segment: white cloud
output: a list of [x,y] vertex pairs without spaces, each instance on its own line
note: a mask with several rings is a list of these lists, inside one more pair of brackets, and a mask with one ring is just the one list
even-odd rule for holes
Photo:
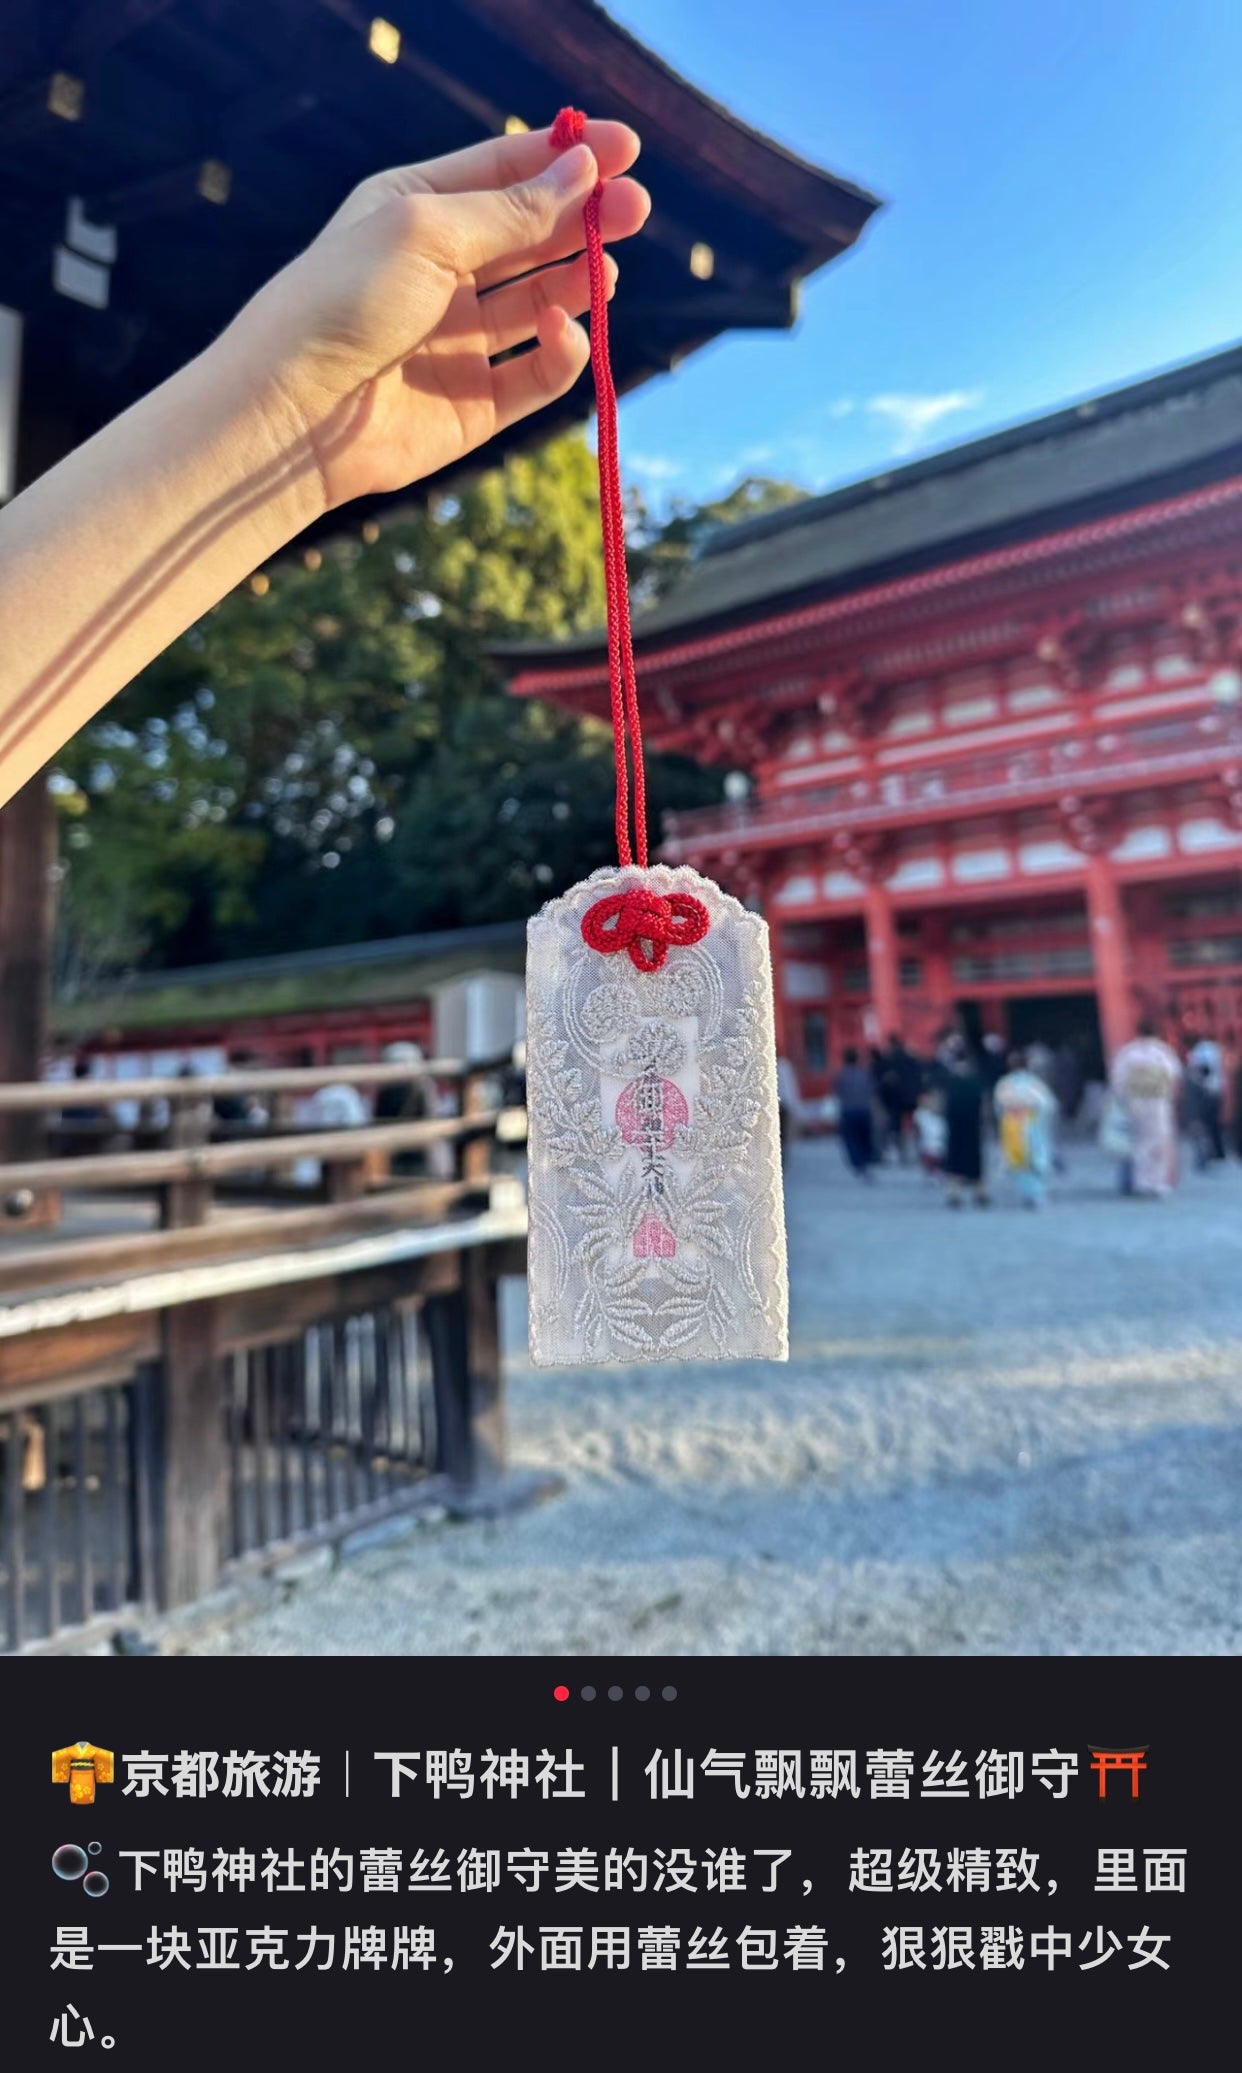
[[885,394],[869,398],[865,407],[870,413],[885,418],[892,424],[895,434],[893,450],[896,455],[908,455],[922,445],[934,427],[951,414],[974,408],[982,399],[982,391],[949,391],[937,395]]
[[627,456],[627,467],[654,482],[666,481],[676,477],[684,472],[684,464],[668,456],[656,454],[652,455],[634,453]]

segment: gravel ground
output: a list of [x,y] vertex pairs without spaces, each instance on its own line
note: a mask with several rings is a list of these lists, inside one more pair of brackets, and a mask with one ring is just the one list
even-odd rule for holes
[[788,1174],[793,1350],[789,1364],[535,1373],[524,1358],[524,1285],[505,1287],[513,1457],[519,1465],[559,1470],[569,1482],[564,1496],[504,1521],[421,1525],[382,1545],[203,1612],[164,1644],[179,1653],[303,1654],[1236,1653],[1242,1630],[1242,1166],[1191,1175],[1166,1203],[1120,1200],[1095,1149],[1071,1149],[1069,1171],[1038,1215],[1009,1204],[951,1214],[923,1176],[888,1166],[871,1187],[852,1181],[830,1142],[796,1145]]

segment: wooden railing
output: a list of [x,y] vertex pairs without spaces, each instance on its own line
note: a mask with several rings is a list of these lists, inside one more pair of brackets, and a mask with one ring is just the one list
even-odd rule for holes
[[454,1059],[427,1059],[416,1064],[383,1062],[340,1062],[316,1067],[231,1069],[225,1072],[172,1077],[62,1079],[0,1085],[0,1113],[52,1112],[87,1098],[104,1103],[165,1100],[177,1106],[241,1094],[307,1095],[334,1084],[347,1083],[358,1088],[408,1084],[415,1080],[459,1082],[490,1077],[502,1071],[509,1060],[507,1055],[470,1065]]
[[[436,1060],[414,1075],[408,1066],[233,1074],[187,1081],[76,1082],[0,1088],[0,1111],[47,1113],[84,1102],[168,1100],[174,1144],[0,1165],[0,1200],[20,1207],[58,1196],[70,1214],[55,1231],[12,1220],[0,1252],[0,1651],[195,1601],[242,1563],[269,1563],[291,1548],[344,1535],[432,1498],[457,1509],[500,1508],[526,1493],[508,1470],[497,1300],[499,1278],[525,1272],[526,1213],[520,1180],[493,1170],[495,1065],[470,1069]],[[423,1074],[460,1083],[459,1114],[341,1128],[270,1127],[227,1142],[207,1142],[213,1092],[304,1093],[329,1083],[405,1084]],[[76,1228],[85,1197],[147,1206],[147,1227],[98,1234]],[[322,1166],[321,1199],[290,1204],[284,1179],[292,1162],[310,1157]],[[393,1176],[391,1160],[435,1145],[451,1149],[451,1173]],[[237,1206],[238,1177],[246,1176],[250,1206]],[[150,1228],[150,1198],[159,1204],[159,1228]]]
[[[392,1155],[444,1143],[460,1148],[459,1170],[464,1179],[488,1169],[486,1142],[480,1155],[468,1148],[493,1136],[497,1112],[488,1098],[508,1058],[470,1067],[454,1060],[433,1060],[417,1067],[389,1064],[241,1071],[184,1078],[48,1081],[0,1086],[0,1117],[41,1115],[50,1119],[44,1137],[61,1142],[59,1156],[0,1162],[0,1206],[8,1223],[57,1221],[61,1191],[157,1193],[166,1228],[203,1222],[210,1212],[212,1183],[241,1175],[275,1178],[308,1157],[320,1164],[329,1200],[351,1200],[383,1174]],[[457,1083],[458,1115],[345,1128],[289,1124],[289,1102],[343,1081],[357,1087],[406,1086],[416,1080],[428,1086]],[[163,1103],[169,1118],[147,1149],[116,1149],[119,1141],[158,1133],[126,1131],[110,1117],[120,1105],[150,1106]],[[263,1126],[217,1123],[212,1105],[216,1097],[273,1096],[271,1119]],[[71,1112],[88,1109],[106,1113],[88,1120]]]

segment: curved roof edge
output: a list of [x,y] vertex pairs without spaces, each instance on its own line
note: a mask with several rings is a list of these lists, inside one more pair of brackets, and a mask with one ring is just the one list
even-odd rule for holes
[[[635,615],[633,632],[639,652],[887,581],[1175,496],[1232,477],[1242,469],[1242,345],[1237,345],[874,476],[719,531],[697,557],[682,583],[654,608]],[[602,629],[560,643],[496,649],[509,674],[589,668],[606,653]]]
[[[593,0],[465,0],[469,10],[562,76],[583,80],[581,98],[589,99],[591,81],[604,80],[607,112],[641,130],[645,143],[716,189],[733,204],[752,211],[758,202],[769,221],[807,250],[807,272],[854,240],[882,202],[861,186],[813,164],[746,123],[659,58]],[[688,135],[684,125],[688,107],[693,110],[694,130]]]

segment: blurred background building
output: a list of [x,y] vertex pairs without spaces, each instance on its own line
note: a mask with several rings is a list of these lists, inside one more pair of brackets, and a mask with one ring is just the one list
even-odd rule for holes
[[477,1061],[499,1056],[524,1034],[524,926],[519,922],[222,962],[211,966],[130,974],[123,984],[53,1004],[53,1036],[67,1052],[89,1056],[102,1077],[119,1078],[176,1074],[187,1064],[202,1072],[218,1071],[241,1053],[275,1068],[339,1065],[375,1060],[391,1042],[418,1044],[427,1056]]
[[[1242,1021],[1242,349],[1235,349],[819,498],[720,531],[673,594],[635,623],[648,743],[733,765],[730,804],[667,817],[662,857],[693,864],[766,913],[772,925],[780,1047],[810,1094],[823,1089],[845,1046],[898,1031],[924,1049],[950,1019],[1021,1042],[1074,1043],[1094,1073],[1148,1012],[1169,1027],[1232,1034]],[[607,681],[603,642],[590,639],[508,655],[513,692],[598,711]]]

